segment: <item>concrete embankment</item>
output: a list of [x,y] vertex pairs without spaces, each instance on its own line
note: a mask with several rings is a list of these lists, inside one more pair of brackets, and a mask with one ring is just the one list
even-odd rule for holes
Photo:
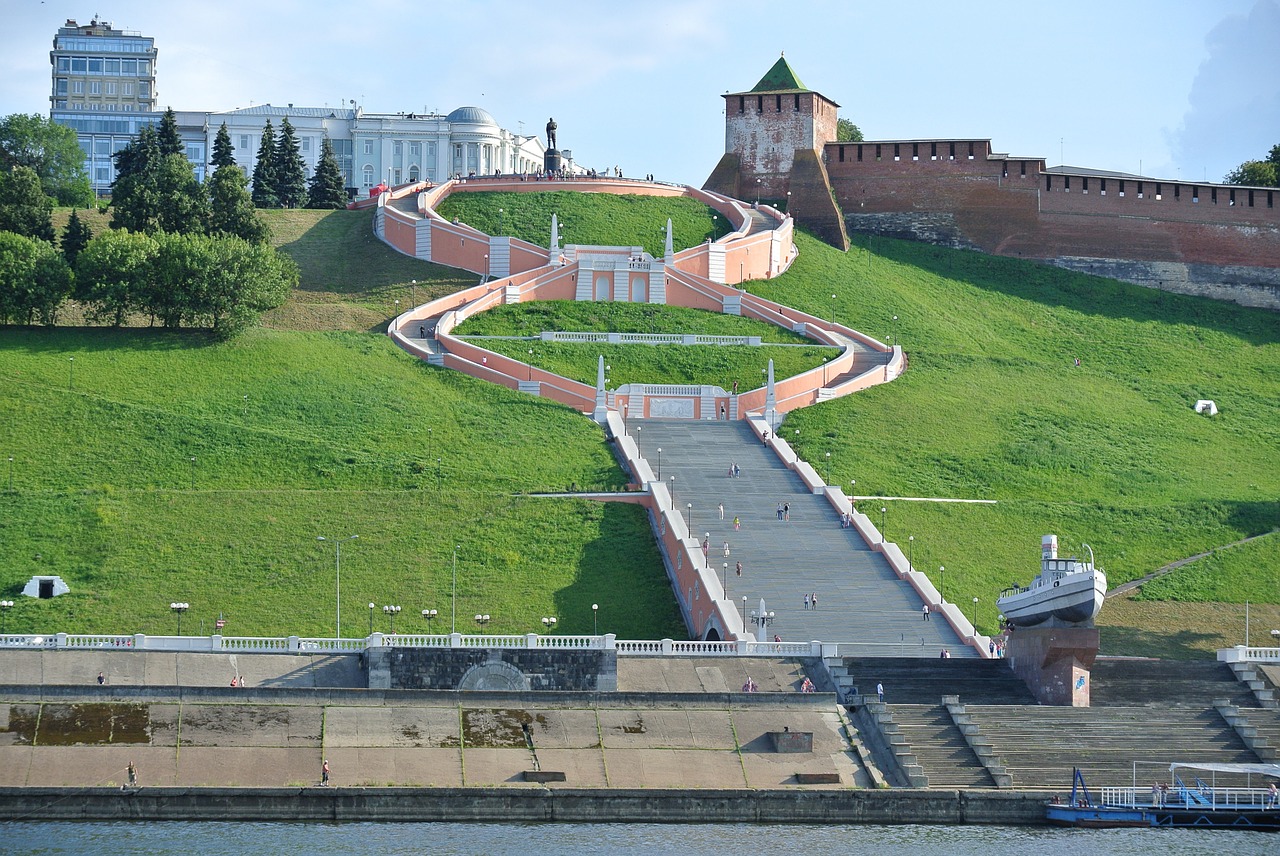
[[1044,793],[998,791],[908,790],[775,791],[655,789],[423,788],[160,788],[123,791],[113,788],[0,788],[0,816],[7,820],[268,821],[326,821],[579,822],[881,824],[969,824],[1044,825]]

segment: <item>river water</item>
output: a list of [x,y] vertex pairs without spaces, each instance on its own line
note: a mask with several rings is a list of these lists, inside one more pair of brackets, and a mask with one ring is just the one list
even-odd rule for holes
[[878,852],[898,856],[991,856],[1016,852],[1017,856],[1146,856],[1152,854],[1213,852],[1225,856],[1273,856],[1280,851],[1280,834],[1252,832],[1177,830],[1090,830],[981,826],[826,826],[768,825],[546,824],[378,823],[323,824],[181,822],[141,823],[46,823],[0,822],[0,853],[10,856],[33,854],[146,854],[150,856],[187,856],[192,853],[344,856],[429,854],[433,856],[528,856],[543,853],[598,854],[605,856],[646,856],[679,852],[681,856],[794,855],[798,850],[816,856]]

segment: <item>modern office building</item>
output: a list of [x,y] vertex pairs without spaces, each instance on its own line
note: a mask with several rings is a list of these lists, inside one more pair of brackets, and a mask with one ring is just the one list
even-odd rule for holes
[[108,22],[94,18],[88,25],[82,25],[70,19],[56,32],[50,57],[52,69],[51,120],[75,129],[84,150],[90,182],[96,192],[107,192],[114,178],[114,163],[111,156],[135,138],[143,126],[158,123],[156,80],[157,51],[153,38],[131,31],[117,30]]

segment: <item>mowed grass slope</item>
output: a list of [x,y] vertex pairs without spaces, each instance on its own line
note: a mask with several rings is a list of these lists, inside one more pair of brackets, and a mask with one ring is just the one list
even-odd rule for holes
[[590,632],[592,602],[600,603],[601,628],[629,636],[680,635],[680,626],[643,512],[636,506],[522,497],[527,492],[620,488],[624,482],[597,428],[578,413],[412,360],[379,335],[256,330],[233,342],[212,345],[199,336],[148,331],[8,329],[0,341],[0,451],[14,455],[13,490],[0,493],[0,590],[11,599],[34,574],[62,574],[73,594],[45,602],[21,598],[6,620],[10,630],[172,633],[169,601],[192,603],[184,632],[223,613],[234,635],[333,634],[336,579],[334,547],[315,538],[360,535],[342,554],[344,636],[367,633],[367,602],[404,607],[399,629],[425,629],[417,612],[428,607],[449,615],[453,547],[460,544],[458,570],[459,629],[468,630],[477,611],[493,615],[490,631],[523,632],[539,628],[541,615],[557,615],[562,632]]
[[[975,596],[980,628],[996,628],[995,597],[1012,581],[1026,582],[1038,569],[1039,536],[1056,532],[1065,551],[1078,553],[1087,541],[1115,585],[1183,557],[1280,526],[1280,318],[1275,313],[1155,291],[1028,263],[878,239],[840,255],[802,234],[800,258],[787,276],[751,286],[765,296],[816,312],[829,311],[833,291],[839,320],[888,341],[896,334],[910,358],[910,371],[891,384],[792,414],[786,427],[800,429],[800,453],[812,460],[831,452],[835,481],[860,495],[996,499],[995,507],[869,500],[860,505],[878,524],[884,507],[888,538],[904,543],[914,534],[914,564],[940,583],[945,565],[945,595],[971,613]],[[1231,597],[1280,605],[1280,563],[1260,550],[1258,563],[1235,580]],[[1100,617],[1105,646],[1136,635],[1110,623],[1106,608]],[[1215,398],[1223,413],[1211,419],[1192,412],[1197,398]],[[1198,597],[1224,596],[1224,590],[1200,587]]]

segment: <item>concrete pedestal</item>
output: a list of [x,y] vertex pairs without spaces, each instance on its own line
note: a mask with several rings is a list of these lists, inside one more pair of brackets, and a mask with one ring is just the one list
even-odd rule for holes
[[562,158],[559,149],[547,149],[544,155],[544,168],[547,173],[553,173],[559,171],[562,166]]
[[1090,669],[1095,660],[1099,646],[1099,631],[1092,627],[1041,627],[1015,630],[1010,636],[1005,655],[1014,672],[1023,679],[1042,705],[1090,707]]

